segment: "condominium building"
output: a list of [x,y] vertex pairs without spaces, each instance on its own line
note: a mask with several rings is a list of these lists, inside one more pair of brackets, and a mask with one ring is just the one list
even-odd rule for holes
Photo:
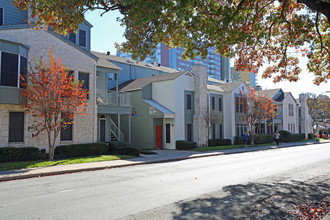
[[[223,57],[215,52],[215,48],[208,48],[208,54],[205,60],[198,56],[193,59],[185,60],[181,59],[184,49],[180,47],[168,49],[167,46],[161,43],[156,46],[158,47],[153,51],[153,55],[147,57],[143,62],[158,65],[158,64],[165,67],[169,67],[180,71],[187,70],[192,70],[192,66],[196,63],[201,63],[207,67],[207,72],[208,76],[217,79],[226,80],[230,80],[230,58]],[[118,49],[116,55],[122,57],[127,58],[131,58],[131,54],[120,52]]]

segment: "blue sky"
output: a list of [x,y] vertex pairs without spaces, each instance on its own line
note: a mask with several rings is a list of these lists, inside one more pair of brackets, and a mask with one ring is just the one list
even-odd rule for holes
[[[92,50],[100,52],[104,52],[110,51],[112,55],[116,55],[115,43],[121,43],[125,41],[125,38],[123,37],[124,29],[116,19],[117,17],[121,17],[121,14],[117,11],[108,12],[101,17],[101,12],[97,10],[85,13],[86,19],[93,25],[92,32],[92,39],[91,44]],[[281,88],[286,92],[291,92],[295,98],[298,98],[299,93],[303,93],[310,92],[318,94],[330,90],[330,83],[323,83],[319,86],[314,85],[312,82],[313,78],[313,74],[308,73],[306,66],[306,60],[300,59],[304,62],[301,63],[302,72],[300,76],[300,80],[297,82],[282,82],[274,84],[271,79],[261,79],[261,74],[258,74],[257,77],[258,84],[264,89],[268,89]]]

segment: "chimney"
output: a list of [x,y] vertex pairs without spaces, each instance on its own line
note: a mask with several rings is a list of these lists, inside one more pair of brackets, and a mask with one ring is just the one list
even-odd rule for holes
[[193,127],[193,138],[195,142],[196,142],[198,146],[207,146],[208,139],[208,135],[207,124],[205,120],[205,114],[207,114],[208,110],[207,86],[207,69],[204,65],[200,63],[195,63],[192,68],[192,72],[194,75],[194,104]]
[[107,55],[110,55],[110,51],[107,51]]

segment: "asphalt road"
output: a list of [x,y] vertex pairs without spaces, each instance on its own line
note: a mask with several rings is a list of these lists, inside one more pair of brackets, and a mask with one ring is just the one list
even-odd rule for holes
[[[256,152],[194,159],[164,163],[71,174],[13,181],[0,183],[0,219],[115,219],[120,218],[139,219],[230,219],[227,215],[234,219],[244,212],[234,213],[250,199],[246,195],[244,201],[239,199],[241,195],[237,195],[233,198],[224,201],[216,199],[222,203],[229,203],[231,208],[219,206],[221,210],[209,209],[199,212],[198,209],[203,206],[213,207],[213,202],[207,198],[216,196],[221,197],[244,189],[249,191],[247,195],[257,194],[254,190],[262,185],[263,189],[272,192],[274,185],[265,183],[284,183],[292,180],[297,182],[294,187],[300,187],[311,179],[322,179],[323,183],[329,181],[330,169],[330,144],[313,145]],[[322,194],[326,185],[321,185],[322,189],[311,188],[314,183],[310,182],[310,191],[320,190],[318,194]],[[291,185],[276,186],[280,192],[283,188],[291,189]],[[212,212],[216,213],[222,211],[224,218],[218,214],[211,216]],[[247,212],[239,218],[245,218],[250,214]],[[222,209],[235,210],[229,213]],[[200,204],[195,207],[191,204]],[[279,194],[277,198],[282,198]]]

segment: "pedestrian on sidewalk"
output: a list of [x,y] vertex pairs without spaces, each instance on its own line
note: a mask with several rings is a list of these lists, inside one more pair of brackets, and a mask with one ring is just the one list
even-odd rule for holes
[[246,148],[247,147],[248,137],[247,133],[245,131],[243,134],[244,148]]
[[278,147],[279,145],[280,134],[277,129],[276,132],[274,134],[274,138],[277,145]]

